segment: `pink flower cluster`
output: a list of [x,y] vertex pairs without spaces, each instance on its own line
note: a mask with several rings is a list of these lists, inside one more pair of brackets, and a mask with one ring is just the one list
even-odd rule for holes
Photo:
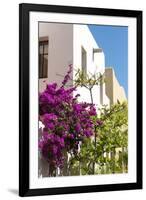
[[73,96],[73,92],[77,89],[74,87],[68,88],[64,87],[70,78],[71,66],[70,66],[69,70],[62,83],[62,87],[57,87],[57,83],[47,84],[45,91],[39,94],[39,110],[40,118],[45,127],[44,127],[43,131],[42,136],[39,141],[39,148],[41,152],[43,157],[48,161],[50,169],[55,170],[57,167],[62,168],[64,164],[64,151],[74,154],[78,153],[79,141],[83,141],[83,139],[87,137],[91,137],[94,133],[94,126],[93,122],[92,117],[97,115],[94,105],[86,103],[80,102],[79,103],[77,99],[79,95]]

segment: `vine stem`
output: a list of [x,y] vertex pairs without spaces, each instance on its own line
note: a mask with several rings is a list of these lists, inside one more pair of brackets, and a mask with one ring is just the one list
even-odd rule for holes
[[[91,101],[92,105],[94,102],[93,101],[92,88],[93,87],[89,88]],[[92,171],[93,169],[93,174],[95,174],[95,161],[96,153],[94,151],[94,159],[93,164],[93,168]],[[94,143],[95,150],[96,152],[96,127],[95,129],[95,134],[94,139],[95,145]]]
[[90,93],[91,102],[93,105],[93,97],[92,92],[92,88],[89,89]]

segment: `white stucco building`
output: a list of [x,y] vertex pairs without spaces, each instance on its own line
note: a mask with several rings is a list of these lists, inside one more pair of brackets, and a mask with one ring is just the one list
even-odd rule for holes
[[105,90],[106,94],[108,97],[110,101],[110,105],[117,103],[118,101],[120,102],[127,101],[127,99],[126,94],[124,89],[120,84],[116,77],[114,69],[111,67],[109,67],[105,69]]
[[[104,74],[105,70],[105,59],[104,52],[99,47],[91,33],[87,25],[68,24],[48,23],[39,23],[39,37],[41,41],[45,38],[48,38],[48,53],[46,58],[47,60],[48,69],[46,70],[47,76],[39,78],[39,89],[41,92],[45,88],[46,82],[50,83],[51,82],[56,82],[60,85],[62,81],[63,77],[66,73],[68,69],[68,65],[71,64],[73,65],[73,69],[72,78],[74,81],[76,70],[79,68],[83,70],[88,74],[92,73],[96,73],[100,72],[100,73]],[[109,105],[109,100],[105,92],[105,84],[98,86],[94,86],[93,91],[93,102],[99,106],[105,104]],[[91,102],[89,91],[85,88],[77,88],[77,93],[81,93],[80,101]],[[73,81],[71,81],[71,85],[73,85]]]
[[[105,70],[105,56],[103,50],[99,47],[94,38],[87,25],[68,24],[48,23],[39,23],[39,52],[43,53],[44,58],[43,60],[44,67],[39,68],[39,90],[40,92],[44,90],[46,86],[46,83],[51,83],[56,82],[60,86],[64,76],[68,70],[68,65],[72,63],[73,69],[71,76],[72,80],[70,81],[69,85],[74,85],[73,81],[75,78],[75,74],[78,69],[82,69],[86,73],[90,74],[99,73],[104,74],[106,79],[104,83],[93,88],[93,101],[97,106],[98,108],[105,104],[109,106],[117,102],[117,94],[118,96],[118,101],[121,93],[117,93],[117,91],[121,90],[121,85],[120,87],[118,81],[115,76],[108,76],[109,69]],[[86,88],[82,87],[78,87],[76,93],[73,94],[79,93],[82,96],[78,98],[80,101],[91,102],[90,93]],[[48,176],[48,163],[39,155],[39,176]],[[111,101],[115,96],[116,100]],[[42,60],[40,56],[39,61]],[[41,128],[39,133],[41,135]],[[114,91],[114,97],[113,96],[113,89]],[[39,126],[42,127],[42,124]]]

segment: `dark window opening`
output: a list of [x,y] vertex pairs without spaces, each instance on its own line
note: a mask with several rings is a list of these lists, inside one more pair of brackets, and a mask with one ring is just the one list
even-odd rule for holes
[[82,64],[81,62],[82,71],[84,74],[85,76],[87,73],[87,54],[84,48],[82,46],[81,51],[81,60]]
[[47,78],[48,76],[48,37],[41,37],[43,38],[39,38],[39,78]]
[[93,48],[93,53],[92,57],[94,58],[92,58],[94,62],[95,60],[95,55],[98,53],[102,53],[103,52],[101,48]]

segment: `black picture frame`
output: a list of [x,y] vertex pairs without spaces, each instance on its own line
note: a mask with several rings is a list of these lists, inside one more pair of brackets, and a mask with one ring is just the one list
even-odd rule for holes
[[[51,5],[29,4],[20,4],[19,7],[19,133],[19,194],[20,196],[53,195],[58,194],[81,193],[122,190],[142,189],[142,11],[131,10],[111,9],[96,8],[78,7],[65,6]],[[137,99],[137,108],[135,108],[137,113],[137,151],[137,167],[136,165],[137,173],[137,178],[136,182],[130,183],[109,184],[105,185],[98,185],[65,187],[49,188],[37,189],[39,188],[30,189],[29,184],[29,179],[30,175],[29,168],[29,138],[29,125],[30,127],[29,118],[29,110],[30,106],[29,99],[29,89],[30,85],[29,74],[29,61],[30,57],[29,52],[29,13],[34,11],[43,12],[66,13],[78,14],[97,15],[112,16],[134,18],[136,19],[137,25],[136,29],[137,35]]]

